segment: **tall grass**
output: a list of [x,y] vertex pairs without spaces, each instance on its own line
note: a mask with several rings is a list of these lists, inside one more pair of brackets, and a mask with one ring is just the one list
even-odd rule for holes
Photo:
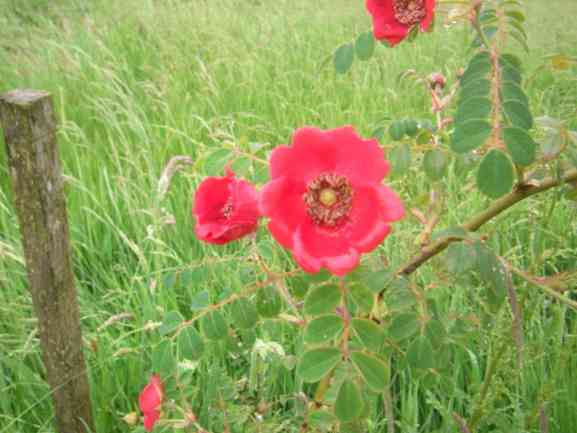
[[[351,123],[367,136],[384,116],[430,118],[429,103],[419,87],[397,81],[399,74],[411,67],[424,75],[439,70],[452,78],[465,61],[467,33],[459,27],[447,29],[438,24],[436,32],[393,50],[380,46],[376,58],[366,64],[357,64],[348,76],[335,76],[329,61],[333,49],[370,26],[361,1],[169,0],[84,1],[80,0],[38,1],[0,0],[0,91],[29,86],[53,93],[61,126],[59,139],[67,184],[67,198],[79,294],[97,424],[100,432],[129,432],[121,416],[136,409],[136,397],[146,379],[154,336],[142,330],[171,310],[179,310],[188,318],[194,294],[207,288],[213,296],[242,285],[244,245],[216,249],[203,246],[192,236],[191,195],[200,178],[211,169],[200,156],[231,141],[250,151],[257,143],[268,149],[289,141],[292,130],[305,124],[329,128]],[[504,364],[511,367],[497,377],[491,407],[496,409],[483,431],[539,431],[539,411],[542,407],[550,422],[550,432],[569,433],[577,430],[576,322],[571,312],[547,300],[533,289],[520,286],[526,341],[524,369],[512,372],[516,361],[513,348],[505,354]],[[26,289],[25,272],[4,153],[0,155],[0,432],[53,432],[50,396],[43,374],[31,304]],[[453,381],[443,386],[431,385],[399,369],[394,391],[395,409],[400,432],[456,432],[451,412],[467,412],[482,384],[487,359],[494,350],[490,329],[473,325],[467,335],[476,349],[455,356]],[[576,208],[560,201],[546,222],[533,211],[550,205],[536,198],[501,217],[485,229],[497,247],[512,260],[539,273],[571,269],[577,258]],[[529,3],[529,33],[535,50],[525,58],[534,113],[569,117],[577,97],[574,70],[563,74],[537,70],[545,53],[560,52],[576,55],[575,30],[571,19],[577,12],[577,3],[561,0]],[[440,311],[464,316],[477,313],[471,281],[445,282],[434,294]],[[454,224],[487,204],[484,199],[448,181],[452,199],[442,226]],[[194,382],[201,399],[218,367],[237,380],[251,358],[244,353],[238,360],[223,362],[218,356],[198,367]],[[395,265],[411,254],[397,245],[409,245],[419,228],[405,221],[380,250]],[[173,155],[191,155],[196,165],[177,174],[167,197],[160,199],[156,189],[163,167]],[[416,169],[411,177],[393,180],[409,207],[417,206],[428,184]],[[290,372],[279,367],[277,376],[263,389],[262,399],[295,394],[301,389]],[[290,330],[271,324],[263,335],[288,346]],[[374,432],[387,432],[381,409],[374,409]],[[420,271],[419,282],[425,286],[437,279],[429,266]],[[103,326],[109,318],[128,311],[134,319]],[[174,271],[188,270],[192,278],[173,281]],[[174,216],[175,224],[163,224],[165,214]],[[495,327],[507,327],[508,317],[501,317]],[[284,264],[285,254],[279,251],[274,256]]]

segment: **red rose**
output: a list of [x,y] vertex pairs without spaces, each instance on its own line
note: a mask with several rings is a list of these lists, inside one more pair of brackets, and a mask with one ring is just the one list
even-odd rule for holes
[[386,40],[391,47],[401,42],[406,37],[413,26],[420,25],[421,31],[427,31],[433,21],[435,4],[435,0],[366,0],[366,6],[373,19],[373,30],[375,38],[379,40]]
[[376,140],[362,140],[351,126],[336,129],[325,131],[314,128],[304,128],[297,130],[294,134],[291,146],[279,146],[272,153],[270,163],[271,181],[266,184],[261,193],[261,214],[270,217],[269,228],[273,236],[281,245],[290,250],[301,267],[308,272],[317,272],[322,268],[326,268],[335,275],[341,276],[358,266],[361,253],[368,252],[377,247],[390,232],[390,222],[398,220],[404,216],[403,206],[397,195],[381,183],[390,168]]
[[144,426],[147,431],[152,431],[156,422],[157,422],[160,417],[160,406],[161,406],[164,394],[164,386],[159,375],[152,375],[150,378],[148,383],[139,395],[139,405],[144,417]]
[[233,171],[227,168],[225,177],[208,177],[200,185],[196,193],[193,214],[196,218],[196,224],[195,231],[198,238],[204,241],[215,244],[224,244],[242,237],[256,230],[259,216],[258,203],[258,194],[253,185],[246,181],[236,179]]

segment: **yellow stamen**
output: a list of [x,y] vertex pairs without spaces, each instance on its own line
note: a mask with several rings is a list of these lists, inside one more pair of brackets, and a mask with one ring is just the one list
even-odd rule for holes
[[337,195],[335,191],[331,188],[325,188],[321,190],[319,195],[319,199],[322,204],[326,206],[331,206],[336,203],[337,199]]

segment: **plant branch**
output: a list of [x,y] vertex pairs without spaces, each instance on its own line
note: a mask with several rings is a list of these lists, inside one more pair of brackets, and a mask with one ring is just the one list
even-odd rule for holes
[[[577,181],[577,169],[570,169],[558,178],[550,177],[539,182],[533,181],[519,185],[510,193],[497,200],[485,210],[472,217],[469,221],[465,222],[461,227],[468,231],[476,231],[487,222],[526,198],[564,184]],[[450,243],[462,239],[455,237],[445,237],[434,242],[422,250],[419,254],[412,258],[397,271],[397,275],[407,276],[411,274],[430,259],[445,250]]]

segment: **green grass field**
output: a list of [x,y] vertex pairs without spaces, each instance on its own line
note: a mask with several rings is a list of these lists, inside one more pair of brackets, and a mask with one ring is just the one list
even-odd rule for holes
[[[137,409],[137,397],[150,371],[150,352],[159,339],[144,327],[163,318],[165,311],[177,310],[189,318],[194,294],[207,289],[214,298],[245,284],[245,243],[214,249],[195,240],[190,212],[193,189],[206,174],[215,174],[211,162],[201,157],[211,150],[234,143],[250,153],[258,144],[266,149],[289,142],[292,131],[305,124],[328,128],[351,124],[367,137],[385,116],[431,118],[429,101],[420,87],[396,81],[400,73],[411,67],[424,74],[439,70],[451,78],[466,62],[468,33],[459,26],[446,29],[439,22],[434,33],[392,50],[379,45],[376,56],[366,64],[357,61],[349,75],[337,76],[328,60],[335,48],[371,26],[361,0],[219,0],[100,0],[0,0],[0,92],[25,87],[47,90],[53,94],[61,127],[59,137],[67,184],[67,197],[81,312],[98,431],[103,433],[143,431],[125,424],[121,417]],[[517,287],[524,312],[524,367],[518,370],[514,346],[510,343],[491,389],[480,432],[530,432],[571,433],[577,431],[577,323],[575,312],[550,300],[537,289],[520,283]],[[43,372],[3,149],[0,153],[0,433],[53,432],[50,396]],[[493,334],[506,334],[512,318],[506,309],[490,323],[471,320],[466,336],[470,349],[455,353],[451,386],[431,384],[400,369],[392,392],[398,433],[456,433],[452,411],[468,416],[482,384],[487,362],[496,345]],[[538,275],[574,269],[577,261],[577,207],[563,200],[551,207],[553,192],[524,202],[483,228],[502,255]],[[538,69],[545,55],[559,52],[577,56],[577,33],[573,21],[577,8],[574,0],[527,0],[531,54],[524,57],[533,114],[575,119],[577,71],[551,72]],[[438,258],[420,270],[416,279],[423,288],[434,282],[438,309],[448,316],[476,317],[480,308],[473,279],[437,278],[444,259]],[[192,382],[199,398],[194,405],[203,420],[210,420],[210,407],[200,401],[211,391],[210,376],[224,371],[236,383],[255,361],[244,351],[233,359],[220,356],[218,346],[196,369]],[[450,175],[445,184],[451,198],[439,227],[454,225],[486,206],[488,201]],[[281,395],[295,396],[301,389],[292,372],[277,364],[270,365],[252,399],[275,402]],[[416,252],[413,240],[420,228],[409,216],[379,250],[395,267]],[[416,164],[411,175],[390,180],[409,208],[418,206],[429,185]],[[166,198],[158,198],[157,185],[165,164],[174,155],[190,155],[196,163],[176,174]],[[294,352],[290,327],[272,321],[257,332],[260,339],[278,341],[288,353]],[[388,432],[381,408],[372,412],[371,432]],[[268,419],[289,419],[299,405],[288,405],[267,414]],[[287,266],[289,256],[277,247],[272,254],[275,267]],[[262,167],[256,163],[244,168],[249,178],[262,179]],[[134,318],[103,326],[112,316],[127,312]],[[547,415],[549,430],[541,430],[539,411]],[[270,239],[262,233],[258,244],[267,250]],[[238,400],[237,409],[250,411],[250,402]],[[184,270],[190,278],[173,278]],[[172,214],[176,224],[163,223]],[[283,431],[298,431],[287,424]]]

